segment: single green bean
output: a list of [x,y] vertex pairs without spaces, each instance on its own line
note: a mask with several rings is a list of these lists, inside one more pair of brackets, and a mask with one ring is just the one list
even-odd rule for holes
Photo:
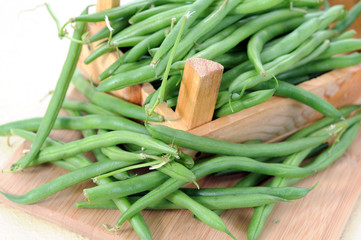
[[[140,22],[149,18],[150,17],[159,13],[167,11],[181,6],[180,4],[163,4],[165,5],[156,6],[137,13],[130,18],[129,21],[130,24],[134,24]],[[185,4],[187,4],[186,2]]]
[[115,114],[109,111],[94,104],[87,101],[76,101],[65,99],[62,106],[63,109],[72,110],[83,112],[88,114],[103,115],[111,116],[115,116]]
[[357,2],[353,7],[346,15],[346,17],[334,26],[333,29],[341,33],[343,32],[352,25],[361,13],[361,2]]
[[361,39],[343,39],[345,40],[332,41],[328,49],[317,58],[318,59],[328,58],[338,54],[350,52],[360,50],[361,48]]
[[[112,146],[122,143],[129,143],[136,144],[143,147],[168,154],[177,156],[177,151],[163,142],[154,139],[147,135],[126,131],[113,131],[111,132],[95,136],[91,136],[83,139],[70,142],[61,146],[49,147],[41,151],[34,162],[34,164],[39,164],[50,161],[62,159],[95,149]],[[23,161],[23,157],[19,162]]]
[[274,95],[275,91],[274,89],[268,89],[264,90],[259,90],[248,94],[244,96],[239,100],[230,102],[230,104],[226,104],[216,110],[215,115],[218,118],[232,114],[251,107],[262,103],[269,99]]
[[[302,88],[298,87],[286,82],[278,81],[278,87],[276,88],[275,95],[290,98],[302,103],[312,108],[326,116],[332,118],[341,118],[342,114],[331,104],[324,99],[318,96],[313,93]],[[272,91],[275,87],[275,83],[268,81],[257,84],[253,89],[259,90],[262,89],[268,89],[272,88]]]
[[201,204],[199,203],[199,199],[198,201],[191,198],[183,192],[181,191],[176,191],[167,196],[167,199],[178,205],[179,205],[188,209],[201,221],[205,223],[209,226],[213,228],[226,233],[232,237],[234,239],[236,238],[230,233],[222,219],[216,214]]
[[[125,130],[126,130],[144,134],[149,135],[145,127],[135,122],[128,119],[117,116],[88,115],[87,116],[73,117],[59,116],[54,123],[53,129],[69,129],[74,130],[97,129]],[[8,135],[11,129],[16,129],[14,128],[22,129],[30,131],[38,131],[40,125],[43,118],[32,118],[30,119],[22,120],[9,123],[0,126],[0,135]]]
[[119,162],[111,161],[102,162],[94,163],[88,166],[78,169],[74,171],[61,176],[42,185],[31,190],[23,195],[14,195],[6,193],[0,191],[4,196],[13,202],[20,204],[31,204],[39,201],[44,199],[53,194],[69,187],[76,184],[107,172],[123,167],[125,163]]
[[132,48],[124,59],[124,63],[128,63],[135,62],[138,60],[147,53],[149,49],[159,46],[166,36],[166,35],[169,30],[167,29],[162,29],[152,34],[141,42]]
[[147,128],[149,132],[154,138],[159,139],[165,142],[187,148],[203,152],[227,155],[233,155],[253,157],[270,157],[285,156],[319,144],[325,141],[329,138],[328,133],[324,136],[298,139],[287,142],[264,144],[238,144],[210,138],[198,136],[192,134],[188,132],[182,131],[159,125],[148,125]]
[[131,37],[123,39],[120,40],[115,43],[112,43],[110,46],[107,42],[97,48],[90,53],[90,54],[84,61],[85,64],[89,64],[95,60],[99,57],[114,50],[115,50],[116,47],[122,48],[120,47],[132,47],[145,40],[148,36],[131,36]]
[[[62,104],[64,100],[66,92],[68,88],[70,82],[75,70],[77,61],[78,61],[82,47],[82,45],[76,42],[72,41],[69,48],[68,54],[61,73],[57,83],[56,87],[39,128],[36,140],[34,142],[30,151],[26,156],[25,160],[20,164],[15,164],[13,169],[17,169],[20,171],[25,168],[35,159],[39,152],[40,148],[49,134],[59,112]],[[72,38],[77,40],[81,40],[84,33],[86,31],[87,25],[86,23],[77,23]],[[82,15],[87,13],[88,9],[83,11]]]
[[[204,197],[200,197],[192,198],[198,201],[202,202],[203,206],[207,207],[207,208],[216,210],[221,208],[226,209],[240,208],[255,207],[286,200],[272,195],[258,194],[243,194],[241,195],[227,195],[215,197],[209,197],[211,196]],[[76,208],[85,208],[108,209],[116,209],[115,204],[108,200],[109,201],[89,202],[85,201],[76,203]],[[147,209],[157,210],[166,209],[185,209],[185,207],[175,204],[165,199],[158,200],[159,201],[148,206]],[[137,201],[141,196],[132,196],[127,198],[133,203]]]

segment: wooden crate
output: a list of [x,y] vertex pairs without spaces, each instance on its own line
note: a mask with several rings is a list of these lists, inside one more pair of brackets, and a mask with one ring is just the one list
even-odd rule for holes
[[[193,113],[186,112],[186,116],[180,115],[178,109],[175,111],[167,107],[165,103],[162,104],[155,110],[168,119],[178,119],[162,123],[171,127],[188,131],[199,136],[205,136],[235,142],[242,142],[250,140],[275,141],[282,139],[323,116],[309,107],[290,99],[278,97],[273,97],[264,103],[248,109],[243,110],[237,113],[211,121],[211,119],[199,125],[190,124],[197,121],[201,115],[208,114],[209,104],[199,108]],[[361,66],[356,66],[343,69],[338,69],[301,84],[299,86],[325,99],[337,107],[340,107],[351,104],[360,103],[361,83]],[[155,90],[150,83],[145,83],[140,85],[128,87],[124,89],[111,92],[112,94],[135,103],[140,104]],[[87,66],[82,62],[79,63],[80,70],[88,77],[92,76],[96,83],[98,83],[96,77],[117,59],[116,53],[112,52],[99,58]],[[84,46],[82,54],[81,61],[87,57],[92,50],[94,50],[97,43],[88,46]],[[197,72],[197,65],[189,69],[194,73],[188,73],[186,69],[182,81],[194,77],[192,74]],[[179,98],[177,106],[182,106],[186,102],[193,102],[200,101],[200,99]],[[330,1],[332,5],[341,2],[349,8],[358,1],[352,0],[348,1]],[[100,28],[99,24],[90,24],[90,32],[96,32]],[[212,94],[207,95],[208,99],[203,101],[208,103],[210,99],[216,98],[217,91]],[[361,28],[357,21],[352,27],[357,30]],[[193,86],[192,89],[201,89],[197,86]],[[196,98],[197,94],[193,94],[193,98]]]

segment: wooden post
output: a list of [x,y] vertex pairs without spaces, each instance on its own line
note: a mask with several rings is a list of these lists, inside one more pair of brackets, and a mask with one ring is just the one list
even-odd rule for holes
[[191,129],[209,122],[212,120],[213,115],[221,80],[223,72],[223,66],[215,62],[198,58],[191,58],[186,61],[184,72],[178,98],[176,112],[182,119],[188,128]]

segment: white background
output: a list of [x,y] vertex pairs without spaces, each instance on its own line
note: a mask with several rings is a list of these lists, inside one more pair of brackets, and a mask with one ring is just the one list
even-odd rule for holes
[[[55,86],[67,53],[69,45],[69,40],[60,40],[57,35],[56,25],[44,7],[39,7],[32,11],[26,11],[44,3],[40,0],[1,0],[0,17],[0,124],[16,120],[38,116],[42,116],[45,111],[50,98],[40,101]],[[7,206],[0,204],[0,239],[4,240],[25,239],[35,239],[39,240],[46,239],[58,240],[69,239],[85,239],[76,234]],[[94,4],[97,0],[49,0],[48,2],[61,23],[65,22],[71,17],[78,15],[87,5]],[[343,240],[352,240],[361,239],[361,200],[357,206],[343,236]],[[11,137],[12,147],[7,147],[6,140],[3,136],[0,140],[0,168],[20,143],[19,139]]]

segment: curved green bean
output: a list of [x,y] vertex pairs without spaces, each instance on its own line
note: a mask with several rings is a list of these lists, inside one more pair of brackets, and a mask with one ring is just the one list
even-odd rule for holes
[[187,148],[203,152],[233,156],[238,155],[238,156],[257,157],[270,157],[285,156],[319,144],[325,141],[329,138],[328,134],[321,136],[298,139],[288,142],[273,143],[267,144],[238,144],[210,138],[198,136],[192,134],[188,132],[182,131],[159,125],[148,125],[147,128],[149,132],[154,138],[159,139],[165,142]]
[[[276,88],[275,95],[290,98],[302,103],[312,108],[326,116],[332,118],[341,118],[342,114],[331,104],[324,99],[318,96],[311,92],[304,89],[283,81],[278,81],[278,87]],[[259,90],[262,89],[268,89],[272,88],[272,91],[275,87],[275,83],[268,81],[257,84],[253,89]]]
[[218,118],[232,114],[251,107],[262,103],[269,99],[274,95],[275,91],[274,89],[268,89],[264,90],[259,90],[248,94],[244,96],[239,100],[233,101],[229,103],[231,104],[226,104],[221,107],[215,111],[215,116]]
[[[35,159],[39,152],[42,145],[49,134],[59,112],[67,90],[76,67],[76,64],[79,58],[82,47],[82,45],[76,42],[72,41],[69,48],[68,54],[61,73],[57,82],[56,87],[39,128],[36,140],[35,140],[29,153],[27,154],[25,159],[20,163],[16,163],[13,165],[13,169],[17,169],[20,171],[25,168]],[[77,23],[75,27],[76,29],[73,34],[73,39],[81,40],[84,33],[86,31],[87,25],[86,23]],[[87,13],[88,9],[83,11],[82,15]]]

